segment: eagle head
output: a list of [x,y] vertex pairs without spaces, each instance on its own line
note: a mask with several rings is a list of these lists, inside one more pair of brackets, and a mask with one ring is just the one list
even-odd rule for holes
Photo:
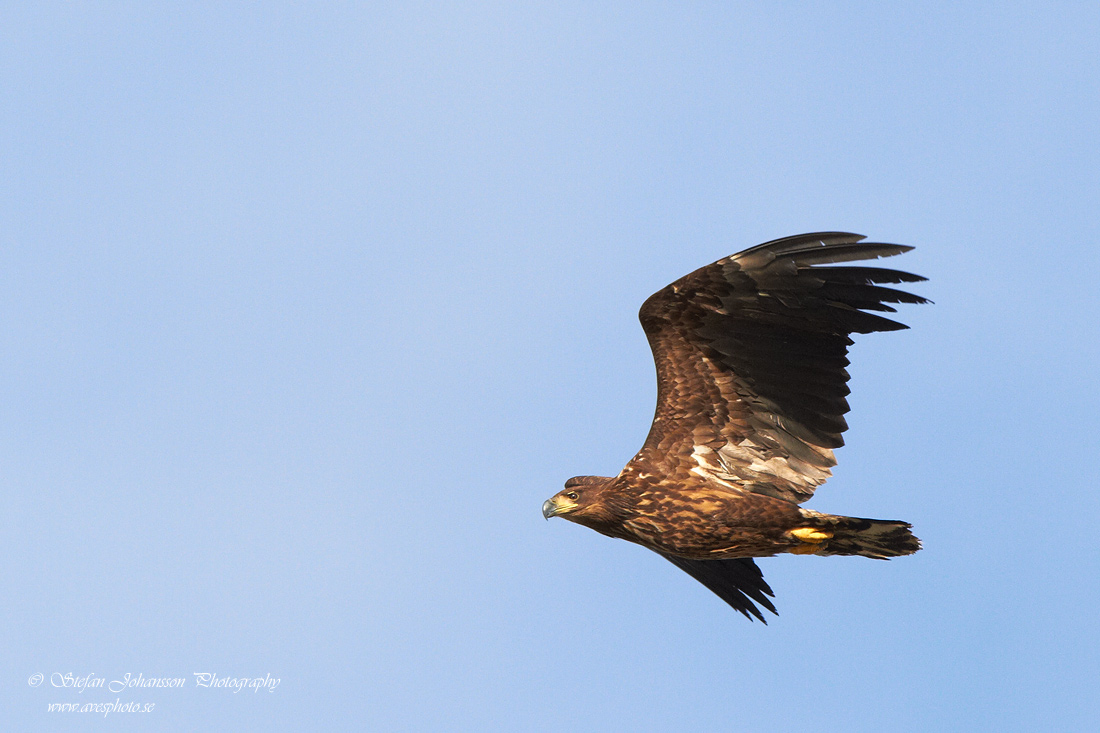
[[604,490],[614,479],[596,476],[578,476],[566,481],[564,489],[545,502],[542,507],[543,515],[546,519],[557,516],[591,527],[615,520],[613,508],[604,501]]

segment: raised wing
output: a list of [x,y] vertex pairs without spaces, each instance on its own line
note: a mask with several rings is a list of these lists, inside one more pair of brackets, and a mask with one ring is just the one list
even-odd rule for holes
[[756,604],[759,604],[774,614],[778,615],[776,610],[769,597],[774,597],[772,590],[764,580],[761,571],[751,558],[707,560],[692,560],[658,553],[700,582],[728,604],[751,620],[753,615],[767,625],[767,621]]
[[658,397],[655,419],[643,448],[632,462],[637,471],[675,475],[687,471],[738,490],[747,490],[796,502],[803,502],[830,476],[835,460],[832,449],[841,446],[846,425],[849,334],[904,329],[904,325],[867,311],[895,312],[889,303],[925,303],[924,298],[880,284],[924,281],[922,277],[894,270],[850,265],[827,267],[821,265],[897,255],[913,248],[900,245],[862,242],[862,235],[832,232],[800,235],[772,241],[719,260],[684,277],[651,296],[641,307],[640,320],[651,345],[657,369]]

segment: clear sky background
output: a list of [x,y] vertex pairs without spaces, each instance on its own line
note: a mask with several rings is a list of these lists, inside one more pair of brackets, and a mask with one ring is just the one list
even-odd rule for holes
[[[1100,12],[1095,3],[399,3],[380,4],[5,3],[0,13],[0,526],[4,725],[13,730],[609,730],[1080,731],[1100,728],[1100,502],[1097,484],[1100,270]],[[851,428],[834,477],[807,506],[818,510],[911,521],[926,550],[895,561],[787,556],[760,561],[781,613],[766,626],[749,622],[655,554],[563,521],[543,522],[539,507],[572,474],[615,474],[645,439],[655,400],[653,365],[635,313],[646,296],[691,270],[766,239],[830,228],[918,247],[890,264],[931,278],[912,289],[936,301],[899,314],[912,330],[860,338],[853,351]],[[187,677],[184,690],[79,691],[51,686],[51,675]],[[281,679],[273,693],[194,688],[194,673]],[[153,713],[48,714],[49,702],[154,702]]]

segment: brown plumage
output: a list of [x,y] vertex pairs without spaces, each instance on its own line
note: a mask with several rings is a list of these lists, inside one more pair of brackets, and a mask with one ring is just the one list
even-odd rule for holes
[[655,293],[641,306],[640,319],[651,346],[657,368],[658,396],[654,420],[644,446],[616,477],[575,476],[543,506],[544,517],[558,516],[654,550],[704,584],[746,617],[764,618],[756,603],[775,613],[771,591],[752,558],[778,554],[859,555],[883,559],[915,552],[921,547],[907,523],[823,514],[798,507],[829,477],[846,426],[849,334],[905,329],[904,325],[867,311],[895,312],[890,303],[925,303],[924,298],[881,285],[923,281],[922,277],[890,269],[832,264],[897,255],[912,247],[863,242],[860,235],[831,232],[799,235],[762,244],[703,267]]

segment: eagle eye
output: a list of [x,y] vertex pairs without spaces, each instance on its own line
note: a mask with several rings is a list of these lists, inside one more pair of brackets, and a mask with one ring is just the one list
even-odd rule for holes
[[566,497],[573,501],[577,500],[579,496],[577,492],[573,491],[566,493]]

